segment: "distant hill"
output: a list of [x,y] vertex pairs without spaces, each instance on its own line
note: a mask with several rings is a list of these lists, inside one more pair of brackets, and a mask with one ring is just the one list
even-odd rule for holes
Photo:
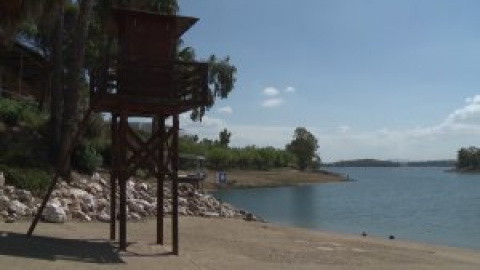
[[334,162],[332,163],[324,164],[325,167],[455,167],[457,161],[453,160],[443,160],[421,161],[392,161],[372,159],[356,159],[354,160],[346,160]]
[[404,165],[411,167],[455,167],[456,165],[456,160],[435,160],[431,161],[424,161],[408,162]]
[[325,164],[326,166],[331,167],[397,167],[401,166],[400,163],[396,162],[390,161],[371,159],[356,159],[354,160],[346,160],[335,162],[329,164]]

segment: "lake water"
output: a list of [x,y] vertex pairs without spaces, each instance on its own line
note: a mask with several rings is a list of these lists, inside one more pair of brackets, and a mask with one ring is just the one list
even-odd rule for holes
[[355,181],[309,185],[292,187],[227,190],[216,192],[215,196],[240,208],[247,209],[259,215],[267,221],[285,225],[360,235],[363,230],[369,234],[386,238],[392,234],[398,239],[410,240],[434,244],[480,249],[480,175],[470,174],[460,174],[445,172],[446,168],[331,168],[329,170],[347,174]]

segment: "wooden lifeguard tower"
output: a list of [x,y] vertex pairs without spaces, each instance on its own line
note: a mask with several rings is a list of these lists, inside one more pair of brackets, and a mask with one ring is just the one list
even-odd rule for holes
[[[92,112],[106,112],[112,114],[112,155],[110,209],[111,216],[110,225],[110,238],[114,241],[116,234],[116,217],[118,212],[119,226],[119,244],[121,251],[127,248],[127,194],[126,185],[128,180],[139,168],[148,169],[157,179],[157,244],[163,244],[164,238],[164,212],[163,208],[164,194],[163,188],[165,181],[170,181],[172,194],[172,253],[179,255],[178,206],[178,158],[179,114],[209,104],[208,67],[206,63],[176,61],[176,50],[179,39],[198,19],[190,17],[166,15],[136,10],[114,8],[112,12],[114,29],[114,40],[117,48],[115,56],[90,75],[90,106],[79,128],[81,130],[83,124]],[[152,118],[152,132],[150,138],[144,140],[129,126],[128,118],[140,116]],[[31,235],[59,177],[57,174],[27,234]],[[116,208],[117,185],[119,197],[119,209]],[[166,126],[167,117],[172,119],[171,127]]]

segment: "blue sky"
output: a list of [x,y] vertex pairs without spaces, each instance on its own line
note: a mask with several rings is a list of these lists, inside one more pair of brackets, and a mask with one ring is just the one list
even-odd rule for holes
[[218,102],[208,113],[202,123],[191,123],[184,117],[181,125],[187,132],[196,133],[203,137],[216,138],[223,127],[233,132],[232,144],[236,146],[250,145],[282,147],[291,140],[295,127],[305,127],[319,139],[319,153],[324,161],[359,158],[404,159],[414,160],[455,158],[457,150],[463,146],[480,145],[480,15],[480,1],[452,0],[295,0],[179,0],[181,14],[201,19],[184,37],[185,44],[194,47],[199,58],[206,58],[211,54],[229,57],[238,70],[236,87],[228,99]]

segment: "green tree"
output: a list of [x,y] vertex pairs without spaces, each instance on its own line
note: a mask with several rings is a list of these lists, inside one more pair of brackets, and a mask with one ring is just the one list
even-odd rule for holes
[[225,128],[224,130],[219,133],[219,145],[224,147],[228,147],[228,146],[230,142],[231,134],[232,136],[231,132],[227,132],[229,131]]
[[297,127],[293,135],[293,139],[290,143],[286,145],[286,150],[290,152],[295,156],[298,168],[301,170],[305,170],[307,167],[311,166],[314,159],[316,155],[315,153],[319,146],[317,140],[313,134],[309,132],[306,128],[302,127]]
[[[64,106],[62,120],[62,133],[59,154],[59,159],[65,167],[59,168],[66,177],[70,172],[70,163],[69,148],[73,141],[73,137],[76,130],[76,126],[78,121],[80,93],[84,80],[84,71],[85,49],[92,10],[94,2],[93,0],[77,0],[78,10],[74,27],[72,32],[71,57],[67,62],[68,66],[66,91],[64,93]],[[62,161],[67,159],[67,163]]]
[[224,149],[217,146],[209,149],[206,154],[206,157],[211,167],[216,170],[223,169],[225,169],[228,165],[230,157],[230,153]]
[[458,151],[457,156],[457,169],[466,170],[479,170],[480,168],[480,149],[476,147],[472,146],[471,146],[467,148],[462,148]]

